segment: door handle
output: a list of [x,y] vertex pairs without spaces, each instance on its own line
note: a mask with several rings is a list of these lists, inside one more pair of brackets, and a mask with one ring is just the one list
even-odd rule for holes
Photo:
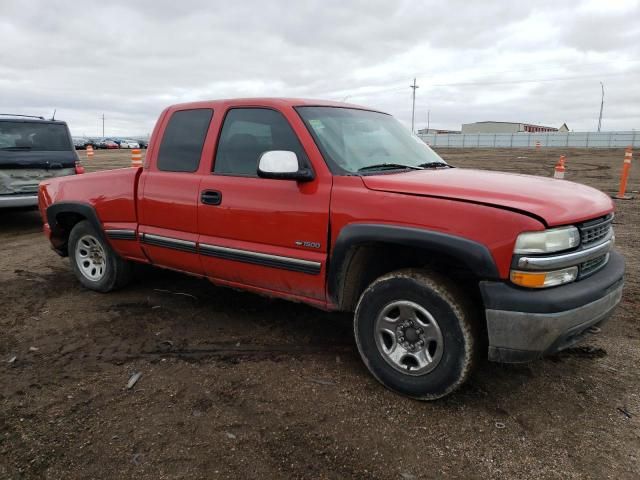
[[221,192],[213,190],[205,190],[201,192],[201,203],[209,205],[221,205],[222,196]]

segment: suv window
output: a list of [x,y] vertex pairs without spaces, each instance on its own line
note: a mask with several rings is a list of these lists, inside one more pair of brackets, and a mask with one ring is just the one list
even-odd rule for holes
[[158,155],[158,169],[162,171],[183,172],[193,172],[198,169],[204,141],[213,113],[212,109],[194,109],[177,111],[173,113],[164,132]]
[[299,161],[306,165],[306,156],[296,135],[288,122],[281,113],[274,110],[263,108],[236,108],[229,111],[226,116],[221,133],[214,166],[214,173],[249,176],[257,176],[258,161],[262,153],[271,150],[282,150],[293,151],[298,157]]
[[53,123],[26,121],[3,121],[0,121],[0,150],[13,151],[61,151],[72,150],[69,133],[66,125],[61,123]]

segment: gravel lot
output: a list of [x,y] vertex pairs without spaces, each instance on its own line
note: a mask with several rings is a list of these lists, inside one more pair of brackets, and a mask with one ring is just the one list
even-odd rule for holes
[[[325,313],[303,306],[212,286],[205,281],[149,267],[140,271],[134,284],[121,291],[105,295],[81,289],[67,263],[48,248],[37,212],[0,211],[0,478],[84,479],[89,478],[255,478],[498,478],[619,479],[640,477],[640,356],[639,293],[640,199],[617,202],[616,233],[618,247],[627,258],[626,288],[621,306],[600,334],[589,337],[579,348],[527,365],[512,366],[484,363],[464,388],[447,399],[431,403],[413,401],[387,391],[372,378],[361,363],[354,344],[349,316]],[[439,153],[453,165],[550,176],[559,153],[567,153],[567,178],[610,192],[616,190],[623,157],[622,150],[443,150]],[[98,151],[93,160],[84,163],[90,171],[129,165],[129,151]],[[640,165],[635,165],[629,185],[633,191],[640,187]],[[143,373],[135,387],[125,388],[133,372]]]

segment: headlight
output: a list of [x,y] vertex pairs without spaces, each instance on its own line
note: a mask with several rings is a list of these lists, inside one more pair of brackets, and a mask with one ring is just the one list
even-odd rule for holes
[[510,278],[513,283],[520,286],[531,288],[543,288],[561,285],[567,283],[572,282],[577,278],[578,272],[578,267],[575,266],[564,269],[546,272],[532,272],[512,270],[510,274]]
[[536,232],[529,232],[523,233],[518,236],[515,244],[514,253],[519,254],[551,253],[570,249],[578,245],[580,241],[580,237],[578,229],[572,226],[552,229]]

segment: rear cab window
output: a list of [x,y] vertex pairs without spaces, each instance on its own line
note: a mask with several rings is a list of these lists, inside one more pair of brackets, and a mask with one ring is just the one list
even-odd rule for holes
[[158,153],[157,167],[159,171],[180,172],[194,172],[198,169],[205,139],[213,114],[213,109],[201,109],[181,110],[173,113],[165,129]]

